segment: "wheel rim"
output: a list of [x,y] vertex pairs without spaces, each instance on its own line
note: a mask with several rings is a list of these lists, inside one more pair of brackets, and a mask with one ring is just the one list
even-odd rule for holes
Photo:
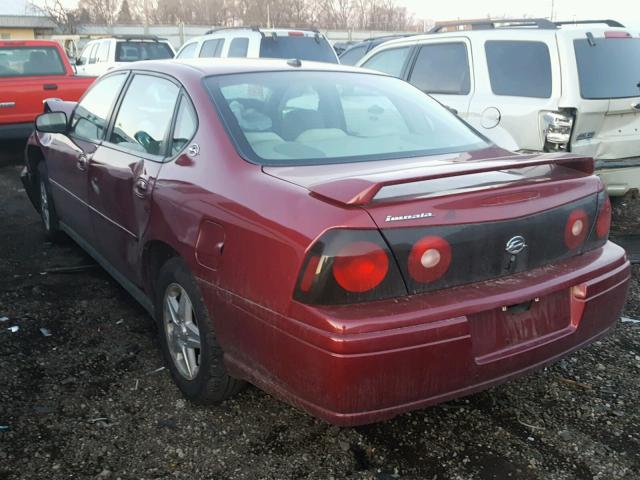
[[188,380],[192,380],[197,376],[200,365],[200,354],[201,348],[200,333],[192,303],[186,291],[178,283],[173,283],[166,288],[163,303],[163,322],[168,348],[175,367],[181,376]]
[[45,184],[42,179],[40,182],[40,202],[41,214],[44,225],[46,230],[50,230],[50,214],[48,204],[48,197]]

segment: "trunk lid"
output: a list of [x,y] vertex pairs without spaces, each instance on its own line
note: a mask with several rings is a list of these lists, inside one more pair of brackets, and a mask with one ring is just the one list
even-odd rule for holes
[[[585,240],[593,227],[597,214],[600,182],[593,174],[593,159],[564,154],[493,156],[505,152],[488,149],[479,154],[453,154],[391,162],[374,162],[317,166],[263,167],[265,173],[308,189],[312,195],[347,208],[361,208],[367,211],[379,229],[393,253],[410,293],[419,293],[498,277],[539,267],[560,259],[581,253],[584,242],[574,248],[568,248],[565,243],[566,225],[571,215],[578,211],[584,214]],[[433,281],[417,281],[411,271],[412,249],[425,237],[445,238],[451,248],[451,262],[446,274]],[[525,247],[517,253],[508,253],[506,245],[515,238],[524,240]]]

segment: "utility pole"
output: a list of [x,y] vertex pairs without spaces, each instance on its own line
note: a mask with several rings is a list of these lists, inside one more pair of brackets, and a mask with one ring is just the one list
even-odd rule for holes
[[270,6],[267,2],[267,28],[271,28],[270,11]]
[[551,7],[550,20],[553,21],[554,21],[554,17],[555,11],[554,13],[555,0],[551,0]]

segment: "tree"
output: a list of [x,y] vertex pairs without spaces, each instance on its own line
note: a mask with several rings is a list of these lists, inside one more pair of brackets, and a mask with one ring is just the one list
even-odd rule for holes
[[33,7],[51,19],[61,33],[72,34],[76,34],[78,30],[79,20],[76,8],[75,10],[64,6],[61,0],[45,0],[44,4],[40,5],[32,4]]
[[128,0],[123,0],[122,5],[121,3],[120,11],[117,18],[117,23],[121,24],[125,24],[132,23],[133,20],[129,5]]

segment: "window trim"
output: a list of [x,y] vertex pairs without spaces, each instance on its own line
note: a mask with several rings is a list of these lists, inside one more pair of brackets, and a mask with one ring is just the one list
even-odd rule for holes
[[173,140],[173,136],[178,117],[179,109],[183,99],[189,103],[195,115],[196,123],[196,127],[193,134],[188,140],[183,148],[177,153],[166,157],[163,163],[168,163],[173,161],[180,157],[191,144],[198,132],[200,126],[198,113],[192,100],[184,88],[183,87],[179,93],[170,128],[169,137],[168,153],[172,153]]
[[[553,98],[554,90],[554,85],[553,62],[551,56],[551,50],[549,47],[548,43],[542,40],[527,40],[495,39],[492,39],[483,41],[483,46],[487,75],[490,88],[493,95],[503,97],[534,99],[543,99],[547,100]],[[497,93],[495,92],[491,77],[491,71],[489,67],[489,61],[487,53],[487,43],[518,43],[541,44],[545,47],[549,64],[549,93],[547,96],[517,95],[513,95]]]
[[451,38],[443,41],[425,42],[416,45],[410,63],[410,67],[408,68],[404,79],[412,85],[415,86],[410,80],[413,73],[422,49],[422,48],[427,47],[443,45],[460,44],[464,45],[467,61],[467,67],[469,75],[469,91],[465,93],[456,93],[444,91],[431,91],[427,92],[420,89],[419,90],[428,95],[453,95],[461,97],[464,97],[472,95],[474,91],[473,72],[473,67],[471,51],[467,41],[461,38]]
[[111,106],[107,115],[107,119],[104,137],[97,141],[93,139],[90,139],[74,134],[70,130],[67,136],[71,139],[75,139],[95,145],[99,146],[102,145],[105,139],[106,135],[109,131],[111,123],[111,119],[114,110],[119,103],[123,93],[123,91],[128,84],[131,75],[131,71],[126,70],[124,71],[118,71],[106,74],[93,84],[91,86],[79,100],[71,113],[69,125],[71,124],[78,108],[81,102],[87,94],[89,94],[92,89],[101,82],[110,77],[120,75],[126,76],[115,101]]
[[[166,163],[167,155],[169,152],[168,147],[172,133],[171,128],[169,128],[163,140],[165,143],[165,148],[163,153],[159,155],[155,155],[144,152],[133,151],[125,147],[122,147],[107,140],[111,135],[115,125],[115,121],[119,112],[127,92],[136,75],[149,76],[156,77],[168,80],[179,88],[177,99],[180,99],[180,94],[184,88],[180,82],[173,77],[155,71],[139,70],[131,70],[129,77],[121,89],[120,95],[110,116],[106,133],[101,145],[113,150],[157,163]],[[171,118],[170,127],[173,123],[176,114],[178,102],[175,104]]]

